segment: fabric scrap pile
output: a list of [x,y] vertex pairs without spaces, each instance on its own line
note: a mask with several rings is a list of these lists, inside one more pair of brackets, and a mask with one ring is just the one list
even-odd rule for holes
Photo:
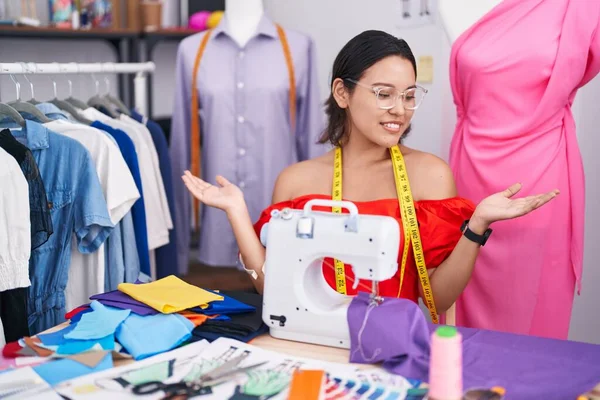
[[59,330],[40,334],[34,337],[26,337],[6,345],[1,353],[6,361],[4,369],[27,364],[32,365],[35,372],[51,386],[70,379],[111,368],[124,359],[140,360],[169,351],[193,341],[201,340],[205,334],[212,341],[220,336],[241,338],[245,342],[268,330],[261,320],[261,297],[255,294],[239,292],[224,293],[203,289],[189,284],[174,276],[169,276],[154,282],[146,283],[139,282],[119,284],[118,290],[96,295],[90,297],[91,302],[68,312],[65,317],[70,321],[68,325],[61,325]]

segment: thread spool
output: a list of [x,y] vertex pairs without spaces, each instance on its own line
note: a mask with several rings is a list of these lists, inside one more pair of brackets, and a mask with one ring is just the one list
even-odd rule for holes
[[462,336],[454,327],[446,326],[441,326],[432,334],[431,341],[431,354],[429,370],[429,393],[428,398],[431,400],[461,400],[463,388],[462,381]]

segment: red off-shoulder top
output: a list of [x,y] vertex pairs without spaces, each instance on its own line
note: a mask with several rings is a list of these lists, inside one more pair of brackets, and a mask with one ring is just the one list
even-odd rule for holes
[[[470,218],[474,210],[474,204],[469,200],[457,197],[440,200],[432,200],[416,201],[415,206],[427,269],[437,268],[450,254],[461,237],[460,227],[463,221]],[[412,248],[410,245],[405,271],[403,286],[400,293],[400,265],[404,243],[400,208],[397,199],[383,199],[367,202],[354,202],[360,213],[365,214],[393,216],[400,224],[401,238],[400,249],[398,257],[399,269],[396,275],[391,279],[379,283],[379,294],[386,297],[401,297],[417,302],[419,295],[418,287],[419,281]],[[274,204],[263,211],[254,226],[257,235],[260,236],[260,232],[265,223],[269,222],[271,211],[275,209],[280,210],[284,208],[302,209],[307,202],[312,199],[328,199],[332,198],[325,195],[306,195],[291,200]],[[353,290],[354,277],[351,266],[345,265],[347,295],[356,295],[357,291],[371,291],[371,282],[360,280],[358,288]],[[336,290],[334,264],[333,259],[325,259],[323,263],[323,276],[332,289]],[[331,209],[316,207],[314,210],[331,211]]]

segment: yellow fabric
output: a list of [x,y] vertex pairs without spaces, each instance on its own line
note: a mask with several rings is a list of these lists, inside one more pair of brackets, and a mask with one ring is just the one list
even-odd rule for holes
[[157,281],[145,284],[137,284],[123,283],[118,285],[118,290],[147,305],[162,313],[167,314],[174,313],[215,301],[222,301],[223,297],[189,284],[183,281],[175,276],[171,275]]

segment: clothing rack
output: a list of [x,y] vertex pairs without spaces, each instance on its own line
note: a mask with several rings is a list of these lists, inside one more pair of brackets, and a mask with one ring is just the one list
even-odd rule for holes
[[147,74],[155,72],[155,65],[153,62],[133,63],[114,63],[110,62],[104,63],[44,63],[22,62],[20,63],[0,63],[0,75],[31,74],[93,74],[97,73],[108,74],[135,74],[134,83],[134,102],[136,110],[143,115],[148,115],[147,80]]

